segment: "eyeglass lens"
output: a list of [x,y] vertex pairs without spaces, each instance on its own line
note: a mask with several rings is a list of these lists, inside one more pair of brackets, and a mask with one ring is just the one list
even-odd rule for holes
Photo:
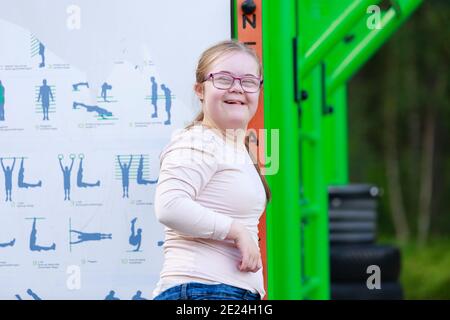
[[[213,83],[216,88],[225,90],[231,88],[233,84],[235,79],[230,75],[222,74],[218,74],[214,75],[214,73],[212,77],[213,79]],[[239,80],[244,91],[249,92],[249,93],[258,91],[260,87],[260,80],[253,77],[244,77]]]

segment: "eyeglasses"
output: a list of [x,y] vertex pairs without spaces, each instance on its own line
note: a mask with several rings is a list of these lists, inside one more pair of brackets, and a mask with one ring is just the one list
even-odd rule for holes
[[235,77],[230,74],[224,73],[218,72],[220,73],[211,73],[204,81],[211,79],[214,87],[221,90],[227,90],[231,88],[234,84],[234,80],[238,80],[243,90],[248,93],[253,93],[258,92],[263,82],[261,79],[254,76]]

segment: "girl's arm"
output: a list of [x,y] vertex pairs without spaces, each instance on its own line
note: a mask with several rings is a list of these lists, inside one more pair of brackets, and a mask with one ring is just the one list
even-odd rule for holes
[[[214,211],[201,205],[195,200],[217,170],[217,160],[213,149],[202,144],[201,138],[194,133],[186,138],[176,139],[161,156],[161,170],[155,194],[155,213],[158,221],[184,235],[193,237],[224,240],[229,233],[233,219],[226,215]],[[192,138],[196,140],[194,144]]]

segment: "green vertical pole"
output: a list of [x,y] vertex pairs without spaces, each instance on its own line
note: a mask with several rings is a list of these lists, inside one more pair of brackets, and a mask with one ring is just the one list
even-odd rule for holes
[[[308,98],[301,103],[301,111],[299,141],[301,152],[301,158],[299,163],[301,179],[301,191],[299,200],[301,221],[301,257],[302,271],[301,276],[302,284],[301,291],[302,299],[329,299],[329,269],[327,191],[324,174],[323,140],[322,125],[322,100],[323,86],[320,67],[316,65],[311,70],[308,76],[299,79],[300,88],[308,93]],[[300,55],[296,58],[301,62],[304,58],[301,53],[307,52],[306,48],[309,43],[313,43],[315,38],[319,36],[317,30],[311,27],[317,24],[321,18],[320,14],[313,15],[308,9],[319,5],[311,0],[298,0],[298,33],[300,49]]]
[[230,0],[231,12],[230,22],[231,24],[231,39],[238,39],[238,4],[237,0]]
[[[263,5],[263,45],[265,126],[269,131],[266,141],[269,154],[276,151],[275,144],[279,145],[278,155],[279,169],[276,174],[267,176],[273,195],[273,199],[266,208],[267,226],[268,295],[269,299],[300,299],[300,239],[298,198],[299,194],[299,178],[298,115],[297,106],[294,99],[294,91],[293,40],[295,36],[295,0],[278,1],[264,0]],[[279,139],[272,140],[270,130],[279,130]]]
[[330,115],[323,118],[324,138],[324,148],[325,170],[326,181],[327,185],[339,185],[348,184],[349,180],[348,173],[349,168],[348,161],[347,105],[347,89],[346,85],[342,85],[331,95],[327,95],[327,105],[331,107],[333,111]]
[[327,186],[325,182],[324,169],[322,120],[322,83],[320,65],[311,71],[309,76],[302,83],[302,88],[308,92],[308,99],[302,102],[301,131],[299,136],[302,155],[300,166],[302,181],[301,188],[300,207],[302,238],[302,247],[305,269],[302,273],[302,299],[329,299],[329,262]]

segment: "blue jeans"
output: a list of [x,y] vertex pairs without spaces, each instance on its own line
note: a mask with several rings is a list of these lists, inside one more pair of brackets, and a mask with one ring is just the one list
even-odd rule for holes
[[206,284],[194,282],[190,282],[172,287],[162,292],[152,300],[261,300],[259,293],[253,293],[248,290],[224,284]]

